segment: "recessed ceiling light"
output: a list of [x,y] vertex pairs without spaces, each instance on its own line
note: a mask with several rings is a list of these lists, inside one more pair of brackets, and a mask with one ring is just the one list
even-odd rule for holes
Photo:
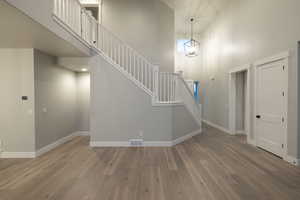
[[81,71],[84,72],[89,71],[85,68],[82,68]]

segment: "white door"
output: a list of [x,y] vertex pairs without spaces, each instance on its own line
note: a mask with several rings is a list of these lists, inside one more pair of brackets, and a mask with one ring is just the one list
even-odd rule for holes
[[284,153],[285,144],[286,124],[286,100],[287,96],[286,89],[287,82],[286,75],[287,71],[286,66],[286,60],[281,60],[279,61],[262,65],[257,68],[256,91],[256,136],[257,146],[277,155],[283,157]]

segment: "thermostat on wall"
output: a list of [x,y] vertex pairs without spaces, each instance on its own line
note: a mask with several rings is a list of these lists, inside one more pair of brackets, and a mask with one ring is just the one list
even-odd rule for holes
[[22,96],[22,100],[24,101],[28,100],[28,96]]

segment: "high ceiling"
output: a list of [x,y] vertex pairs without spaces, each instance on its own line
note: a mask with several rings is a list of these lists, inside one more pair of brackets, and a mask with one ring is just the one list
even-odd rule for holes
[[221,10],[225,8],[225,6],[232,2],[234,0],[161,0],[175,10],[175,21],[176,33],[183,34],[189,33],[190,27],[189,18],[194,17],[196,21],[195,24],[195,33],[199,33],[203,32],[206,27],[212,22]]

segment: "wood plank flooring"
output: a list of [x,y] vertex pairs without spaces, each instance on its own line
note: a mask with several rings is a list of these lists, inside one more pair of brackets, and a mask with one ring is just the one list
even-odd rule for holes
[[172,148],[89,148],[87,137],[79,137],[36,159],[0,159],[0,200],[42,200],[46,199],[59,200],[241,200],[300,200],[300,168],[295,167],[268,153],[246,144],[241,137],[230,136],[210,127],[205,127],[204,133]]

